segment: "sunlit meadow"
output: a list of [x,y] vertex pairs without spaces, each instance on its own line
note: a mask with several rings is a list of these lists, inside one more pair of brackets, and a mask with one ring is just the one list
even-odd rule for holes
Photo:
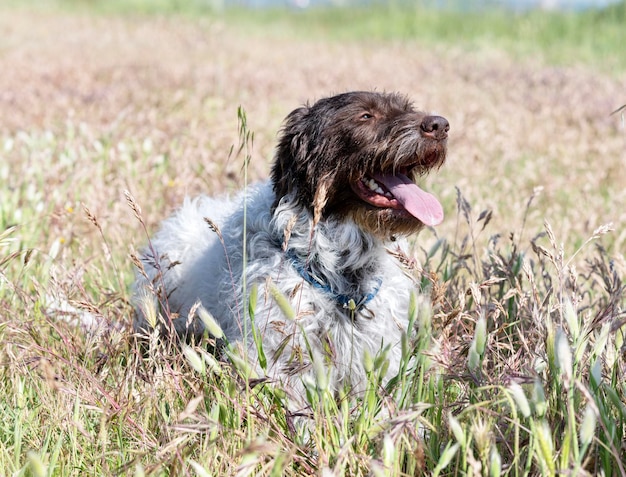
[[[624,290],[626,235],[626,127],[622,107],[626,102],[626,66],[623,59],[625,5],[606,15],[459,16],[454,13],[386,10],[358,13],[360,25],[349,26],[346,13],[255,14],[158,5],[150,12],[86,2],[50,3],[44,8],[19,5],[0,8],[0,308],[0,475],[272,475],[375,476],[394,475],[626,475],[626,387]],[[134,257],[163,219],[188,195],[229,193],[267,176],[281,119],[301,104],[334,93],[358,89],[404,92],[421,108],[446,116],[451,124],[448,161],[440,171],[424,179],[424,187],[437,195],[447,211],[445,223],[414,238],[415,306],[407,311],[416,327],[403,344],[404,368],[387,387],[380,386],[385,356],[366,357],[371,387],[364,397],[332,396],[320,381],[309,385],[313,412],[306,424],[285,412],[282,390],[252,380],[241,360],[215,361],[206,344],[182,349],[156,340],[141,351],[132,338],[129,287],[134,277]],[[243,135],[237,112],[241,106],[248,121]]]

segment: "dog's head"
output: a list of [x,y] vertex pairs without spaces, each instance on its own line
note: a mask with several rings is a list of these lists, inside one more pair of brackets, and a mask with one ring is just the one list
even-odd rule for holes
[[362,228],[379,236],[413,233],[425,225],[436,225],[443,220],[442,207],[432,195],[421,190],[414,182],[417,177],[441,166],[445,159],[449,125],[446,119],[415,110],[407,99],[401,95],[366,92],[351,92],[320,100],[311,106],[302,107],[289,114],[282,129],[272,173],[277,205],[282,197],[293,193],[300,203],[314,214],[315,219],[335,217],[342,219],[350,218]]

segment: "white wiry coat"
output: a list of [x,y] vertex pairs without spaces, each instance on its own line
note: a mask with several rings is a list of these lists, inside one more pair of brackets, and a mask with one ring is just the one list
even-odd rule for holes
[[[289,196],[283,197],[276,209],[271,211],[275,197],[270,181],[250,188],[233,200],[202,197],[186,201],[176,213],[164,222],[144,254],[142,262],[150,281],[139,275],[135,285],[136,329],[145,332],[149,327],[141,309],[142,297],[154,295],[154,289],[163,288],[168,292],[166,307],[179,316],[173,323],[179,335],[201,335],[203,327],[202,321],[187,314],[198,301],[216,318],[230,343],[244,340],[254,361],[257,355],[250,331],[251,325],[242,305],[248,299],[242,295],[242,276],[245,269],[248,291],[256,282],[259,291],[255,311],[255,321],[268,363],[265,372],[256,365],[258,373],[284,385],[296,396],[302,396],[304,376],[312,373],[311,358],[323,358],[332,390],[347,386],[357,393],[363,390],[366,379],[363,357],[366,350],[372,357],[388,346],[389,367],[387,377],[393,377],[398,371],[401,352],[400,340],[403,333],[407,332],[409,300],[415,284],[388,249],[397,250],[403,241],[384,243],[376,237],[363,231],[351,221],[321,220],[312,232],[313,220],[310,213]],[[273,284],[290,302],[297,315],[294,320],[288,319],[268,291],[268,283]],[[353,312],[339,303],[349,297],[357,301],[366,296],[367,304]],[[244,232],[244,208],[246,216],[245,224],[247,263],[243,264]],[[208,218],[218,227],[223,241],[204,219]],[[317,285],[312,277],[320,277],[324,285]],[[285,230],[290,230],[290,236],[285,239]],[[304,268],[310,279],[303,278]]]

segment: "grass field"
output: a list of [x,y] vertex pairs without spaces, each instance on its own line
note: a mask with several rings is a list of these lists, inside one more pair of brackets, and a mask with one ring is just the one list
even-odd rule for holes
[[[626,127],[623,113],[610,114],[626,103],[624,4],[607,14],[484,16],[389,9],[359,13],[355,22],[345,11],[279,14],[210,11],[166,3],[148,12],[88,2],[52,3],[43,6],[32,3],[0,7],[0,271],[0,475],[275,475],[511,475],[626,475],[626,364],[624,279],[626,275]],[[243,107],[253,138],[248,174],[253,181],[267,176],[280,121],[296,106],[333,93],[358,89],[405,92],[420,107],[446,116],[451,124],[448,162],[424,182],[445,206],[446,221],[435,230],[425,230],[414,241],[420,307],[410,312],[421,326],[405,345],[407,368],[386,390],[379,386],[380,359],[372,365],[371,390],[364,398],[335,400],[320,384],[312,394],[313,426],[294,426],[284,410],[280,391],[266,386],[247,387],[245,367],[216,362],[200,347],[180,352],[158,344],[144,357],[131,340],[129,286],[133,279],[132,257],[185,195],[232,192],[244,185],[237,110]],[[78,318],[93,320],[92,327],[78,326]]]

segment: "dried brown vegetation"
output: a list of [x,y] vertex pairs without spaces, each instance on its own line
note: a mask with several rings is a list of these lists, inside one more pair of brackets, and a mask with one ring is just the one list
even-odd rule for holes
[[[162,196],[170,206],[186,193],[217,192],[239,184],[241,163],[228,159],[230,147],[237,142],[237,105],[246,109],[250,128],[255,134],[252,177],[266,177],[278,127],[286,114],[300,104],[338,91],[370,89],[405,92],[419,107],[446,115],[452,124],[449,163],[432,186],[453,210],[456,184],[477,208],[492,207],[495,221],[514,226],[520,222],[520,211],[535,187],[542,187],[534,229],[541,225],[544,216],[553,223],[559,237],[584,237],[602,222],[624,222],[624,212],[613,206],[626,201],[620,169],[623,165],[625,140],[619,116],[609,116],[623,97],[626,79],[595,73],[580,66],[555,68],[529,60],[520,64],[493,50],[474,53],[461,50],[425,49],[414,43],[358,44],[248,36],[218,20],[150,19],[140,21],[72,15],[4,13],[1,66],[8,74],[0,76],[0,130],[11,136],[20,130],[29,134],[54,133],[58,148],[70,147],[78,134],[90,142],[101,141],[110,150],[105,170],[95,171],[79,157],[69,178],[55,167],[44,178],[52,186],[86,175],[91,183],[85,193],[93,209],[118,198],[122,184],[131,189],[143,205]],[[157,220],[165,212],[151,207],[145,211]],[[160,170],[155,184],[151,171]],[[143,151],[143,157],[127,157]]]
[[[447,219],[435,232],[422,231],[415,246],[415,259],[433,272],[423,282],[433,282],[435,356],[459,397],[448,387],[439,419],[451,410],[480,428],[463,406],[499,397],[495,388],[481,394],[484,385],[507,386],[510,380],[531,381],[535,358],[548,356],[552,321],[568,329],[571,343],[578,343],[566,304],[572,301],[594,346],[605,322],[614,333],[623,323],[624,251],[626,247],[626,131],[620,114],[610,115],[626,97],[626,75],[598,73],[581,64],[556,68],[531,58],[514,60],[496,48],[470,52],[460,47],[427,48],[415,42],[359,43],[304,39],[246,32],[220,19],[128,18],[6,10],[0,16],[0,228],[0,320],[2,395],[8,397],[0,415],[20,426],[0,427],[0,473],[24,470],[26,450],[40,450],[68,476],[82,467],[106,474],[135,468],[135,458],[150,470],[191,471],[186,458],[214,452],[215,476],[247,470],[268,474],[273,461],[303,476],[325,467],[348,468],[347,475],[363,475],[386,466],[387,439],[422,466],[432,469],[442,449],[416,444],[413,414],[395,414],[384,437],[359,420],[350,430],[351,453],[333,453],[325,439],[337,430],[317,426],[315,452],[290,435],[270,397],[250,415],[232,379],[221,390],[193,377],[183,361],[153,363],[143,368],[124,327],[128,322],[127,287],[133,276],[131,253],[147,239],[142,223],[151,231],[186,194],[227,192],[242,186],[242,158],[230,152],[239,143],[237,106],[244,107],[254,138],[249,173],[251,180],[267,177],[278,128],[289,111],[309,100],[349,90],[401,91],[420,108],[444,115],[451,123],[448,160],[442,171],[424,180],[445,206]],[[499,444],[503,461],[521,466],[514,453],[533,441],[511,444],[504,420],[485,411],[484,420],[503,434],[488,437]],[[80,333],[58,317],[75,315],[76,309],[109,323],[105,336]],[[491,336],[479,363],[468,363],[475,325],[484,316]],[[550,374],[543,382],[555,414],[565,393]],[[624,371],[623,359],[616,353],[604,375]],[[597,355],[582,352],[579,372],[588,372]],[[574,255],[595,230],[605,249],[589,246]],[[52,448],[69,444],[78,454],[59,458]],[[486,472],[487,459],[477,448],[477,461],[469,464]],[[440,237],[447,241],[429,260],[424,257]],[[623,387],[615,391],[618,412],[624,414]],[[549,462],[528,458],[534,469],[550,469]],[[625,449],[604,447],[617,463]],[[47,418],[24,411],[32,400]],[[124,191],[132,193],[135,212],[128,207]],[[250,429],[273,437],[265,441],[256,438]],[[612,222],[614,231],[608,235],[602,225]],[[31,454],[30,465],[35,468],[39,454]],[[95,442],[82,456],[80,446]],[[119,450],[115,457],[105,454],[112,447]],[[249,469],[241,456],[252,456]],[[585,461],[588,470],[598,463]],[[441,447],[448,441],[439,433]]]

